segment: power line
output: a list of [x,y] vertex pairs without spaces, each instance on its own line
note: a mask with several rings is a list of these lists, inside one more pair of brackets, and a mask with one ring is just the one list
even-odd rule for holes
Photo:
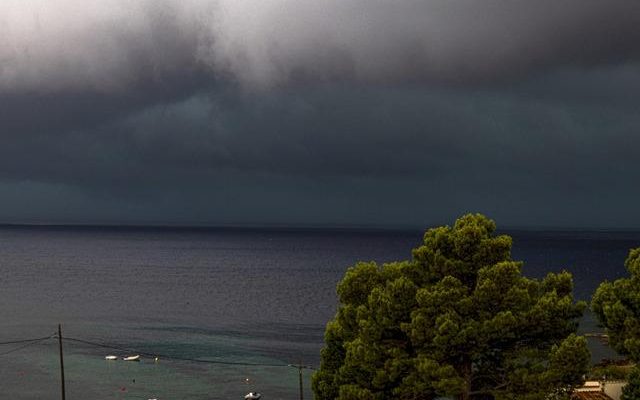
[[210,364],[212,364],[246,366],[277,367],[291,367],[291,365],[284,364],[266,363],[232,362],[234,361],[206,360],[193,358],[173,356],[157,353],[153,353],[141,351],[134,349],[117,346],[104,343],[98,343],[77,338],[65,337],[62,338],[67,341],[68,341],[81,343],[92,346],[117,350],[132,354],[138,354],[152,357],[156,357],[180,361],[185,361]]
[[209,364],[260,367],[282,367],[289,368],[293,367],[298,369],[299,376],[300,396],[300,400],[303,400],[303,389],[302,370],[305,369],[315,370],[311,366],[300,364],[253,363],[247,362],[240,362],[213,360],[207,360],[194,358],[173,356],[159,353],[152,353],[105,343],[101,343],[70,337],[62,337],[61,328],[59,324],[57,332],[45,337],[27,339],[23,339],[0,342],[0,345],[21,344],[20,346],[11,349],[0,354],[2,356],[10,354],[53,338],[58,338],[60,347],[61,384],[62,396],[62,400],[64,400],[65,396],[64,368],[62,358],[62,341],[63,339],[69,342],[81,343],[86,345],[103,348],[114,349],[132,354],[134,353],[157,358],[160,357],[164,359]]
[[[122,351],[128,353],[134,353],[152,357],[157,357],[179,361],[184,361],[200,363],[226,365],[249,366],[276,367],[290,367],[314,370],[315,368],[306,365],[288,364],[264,363],[239,362],[215,360],[207,360],[194,358],[174,356],[158,353],[152,353],[105,343],[100,343],[77,338],[64,336],[63,339],[72,342],[82,343],[91,346],[112,349]],[[58,337],[58,333],[52,333],[51,335],[44,337],[8,341],[0,342],[0,345],[23,344],[23,345],[2,353],[0,353],[0,356],[14,352],[49,339]]]
[[[51,334],[51,336],[33,340],[30,340],[25,344],[4,352],[0,353],[0,356],[6,355],[23,349],[33,345],[37,344],[46,340],[51,339],[55,336]],[[23,344],[26,341],[22,341]]]
[[52,335],[45,337],[36,338],[28,339],[15,340],[11,341],[0,342],[0,345],[18,344],[22,343],[33,342],[51,338],[55,336],[55,334],[52,334]]

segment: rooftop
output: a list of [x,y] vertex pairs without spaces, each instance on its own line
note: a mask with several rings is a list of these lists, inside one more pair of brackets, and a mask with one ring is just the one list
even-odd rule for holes
[[613,399],[605,394],[605,393],[597,391],[592,391],[594,392],[576,392],[571,396],[572,400],[613,400]]

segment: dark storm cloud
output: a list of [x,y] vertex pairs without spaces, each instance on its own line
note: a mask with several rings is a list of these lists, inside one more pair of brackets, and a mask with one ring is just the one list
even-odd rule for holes
[[[411,224],[430,215],[452,215],[467,210],[481,210],[514,223],[583,224],[579,217],[612,195],[618,206],[640,196],[635,182],[640,179],[634,151],[640,144],[636,132],[640,120],[634,110],[494,91],[426,91],[413,88],[326,88],[248,95],[234,93],[200,96],[146,109],[94,129],[23,138],[0,150],[0,167],[7,182],[36,181],[37,190],[20,183],[21,192],[44,191],[57,187],[50,207],[58,205],[61,215],[85,213],[87,219],[121,220],[213,223],[300,222],[309,221],[331,223],[365,222],[396,225]],[[596,221],[601,225],[629,222],[619,214]]]
[[243,81],[260,85],[272,85],[294,80],[328,80],[353,79],[368,82],[440,82],[461,83],[503,80],[524,75],[530,71],[562,65],[595,65],[636,59],[640,53],[637,44],[640,34],[637,27],[640,23],[640,3],[627,1],[573,0],[566,1],[432,0],[409,0],[401,1],[369,0],[347,1],[333,0],[314,2],[289,1],[221,2],[224,15],[214,29],[216,40],[212,48],[211,58],[216,66],[228,69]]
[[[7,0],[0,5],[0,221],[20,222],[261,223],[418,225],[445,221],[463,211],[481,210],[512,225],[640,226],[640,214],[633,200],[640,198],[640,172],[633,149],[639,148],[640,105],[640,3],[622,0],[513,1],[417,0],[396,1],[188,0],[139,1],[107,0],[89,8],[83,1]],[[604,209],[608,211],[583,222],[583,215]]]
[[172,0],[128,2],[121,0],[106,0],[90,7],[82,1],[6,0],[0,6],[0,92],[33,91],[37,92],[84,91],[111,92],[126,91],[140,80],[162,84],[164,76],[190,72],[206,66],[212,75],[238,81],[247,86],[268,87],[297,81],[430,82],[496,81],[524,75],[532,70],[563,65],[594,65],[624,62],[639,57],[640,3],[626,0],[505,1],[439,0],[335,0],[313,1],[276,0],[251,1],[225,0]]

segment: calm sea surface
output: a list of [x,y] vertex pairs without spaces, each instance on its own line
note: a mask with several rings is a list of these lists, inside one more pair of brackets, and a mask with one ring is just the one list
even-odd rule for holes
[[[222,362],[232,364],[212,364],[147,357],[138,363],[104,361],[105,354],[125,355],[127,350],[112,350],[78,342],[64,341],[67,399],[242,399],[245,393],[255,390],[264,393],[264,399],[293,399],[298,397],[298,370],[285,365],[295,362],[318,366],[324,326],[336,310],[335,286],[347,268],[359,260],[391,261],[410,258],[410,250],[421,242],[421,232],[369,232],[121,229],[93,228],[32,228],[0,227],[0,342],[49,336],[56,331],[58,322],[63,324],[63,336],[149,353]],[[625,275],[623,262],[630,248],[640,246],[640,233],[570,232],[509,232],[514,238],[513,258],[525,261],[524,274],[540,278],[548,272],[566,269],[574,274],[576,297],[588,300],[600,281]],[[60,399],[57,341],[52,339],[19,350],[23,344],[0,345],[0,385],[3,399]],[[309,371],[304,371],[305,397],[311,398]],[[589,315],[584,322],[585,330],[596,329]],[[607,353],[593,343],[596,354]]]

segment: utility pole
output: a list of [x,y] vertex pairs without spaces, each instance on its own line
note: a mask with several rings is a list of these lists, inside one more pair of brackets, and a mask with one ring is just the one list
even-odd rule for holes
[[63,354],[62,337],[61,328],[61,324],[59,324],[58,327],[59,350],[60,361],[61,383],[61,390],[62,400],[66,400],[65,391],[65,386],[64,369]]
[[293,364],[288,364],[289,367],[293,367],[298,369],[299,375],[299,398],[300,400],[304,400],[303,389],[303,374],[302,370],[305,369],[314,369],[311,367],[301,363],[297,365]]
[[303,400],[303,383],[302,368],[302,364],[300,364],[298,368],[299,372],[299,380],[300,400]]

